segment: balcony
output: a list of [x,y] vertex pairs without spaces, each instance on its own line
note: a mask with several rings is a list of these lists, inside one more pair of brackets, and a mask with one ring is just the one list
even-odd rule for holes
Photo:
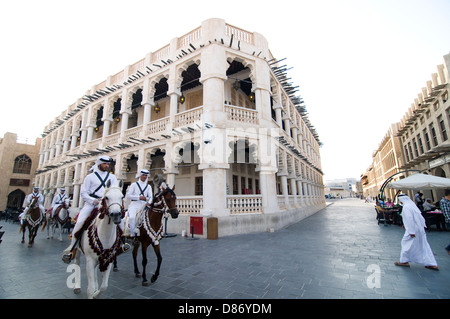
[[258,116],[258,112],[255,110],[239,106],[225,105],[225,111],[227,115],[227,120],[248,124],[257,124],[259,123]]

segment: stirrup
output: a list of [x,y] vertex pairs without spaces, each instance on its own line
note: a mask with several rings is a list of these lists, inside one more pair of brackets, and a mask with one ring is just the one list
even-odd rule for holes
[[129,251],[131,247],[130,244],[126,243],[124,243],[121,248],[123,250],[120,252],[124,253],[128,251],[128,249]]
[[77,252],[77,250],[76,246],[78,242],[79,241],[77,241],[71,250],[63,254],[62,259],[63,262],[67,264],[71,264],[70,263],[75,256]]
[[121,249],[118,250],[116,254],[116,256],[118,256],[122,254],[127,252],[131,248],[130,244],[126,243],[125,243],[121,245]]
[[72,262],[73,256],[72,252],[67,252],[69,253],[65,253],[62,257],[62,261],[67,264],[70,264],[71,260]]

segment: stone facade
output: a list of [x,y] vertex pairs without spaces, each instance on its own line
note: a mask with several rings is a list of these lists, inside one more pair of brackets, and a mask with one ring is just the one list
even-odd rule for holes
[[21,208],[26,195],[32,192],[34,176],[39,162],[39,155],[41,139],[36,139],[35,144],[28,144],[17,139],[17,134],[8,132],[0,140],[0,186],[0,210],[4,210],[8,208],[16,209]]
[[205,232],[208,217],[218,217],[219,236],[277,229],[310,215],[325,206],[318,136],[305,114],[293,87],[285,81],[283,65],[273,57],[264,36],[234,27],[219,18],[203,21],[200,27],[179,38],[174,39],[167,45],[98,84],[45,127],[41,146],[39,167],[36,180],[47,195],[52,195],[62,185],[72,195],[74,211],[83,204],[79,195],[81,183],[98,156],[104,153],[114,159],[113,170],[117,177],[125,182],[125,187],[136,180],[136,171],[149,168],[151,175],[162,172],[170,186],[175,184],[181,218],[169,221],[169,231],[190,230],[190,216],[203,217]]
[[[389,176],[402,171],[409,171],[396,175],[393,180],[397,180],[412,174],[414,170],[437,176],[450,178],[450,102],[448,98],[450,87],[449,83],[450,53],[443,57],[444,63],[437,66],[437,72],[432,74],[431,78],[422,89],[400,121],[393,124],[377,150],[373,154],[374,160],[372,164],[362,176],[362,182],[364,189],[364,195],[378,195],[380,187]],[[441,200],[445,190],[423,190],[424,198],[429,198],[433,201]],[[391,198],[395,195],[395,191],[386,189]],[[412,190],[409,195],[414,196]]]

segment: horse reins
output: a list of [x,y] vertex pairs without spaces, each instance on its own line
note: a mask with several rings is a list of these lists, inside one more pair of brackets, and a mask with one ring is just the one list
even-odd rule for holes
[[99,216],[100,219],[103,219],[107,214],[109,217],[109,212],[111,207],[114,205],[118,205],[120,207],[120,211],[123,219],[124,214],[124,210],[123,201],[122,199],[122,204],[115,202],[107,206],[106,205],[106,200],[104,197],[102,200],[102,204],[99,210],[100,215]]
[[[155,203],[155,202],[151,205],[151,209],[156,212],[159,213],[165,213],[169,212],[170,214],[173,210],[174,211],[178,209],[176,207],[172,208],[169,208],[166,202],[164,195],[167,193],[172,191],[173,192],[171,189],[166,189],[165,191],[155,197],[155,200],[159,198],[159,197],[163,197],[162,198],[159,202]],[[161,205],[164,207],[160,208],[155,208],[155,204],[157,206]]]

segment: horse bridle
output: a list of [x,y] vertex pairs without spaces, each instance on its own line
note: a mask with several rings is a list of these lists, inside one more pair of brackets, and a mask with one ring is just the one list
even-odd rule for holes
[[[168,206],[165,199],[164,195],[169,192],[174,192],[169,188],[168,188],[156,196],[151,206],[151,209],[159,213],[167,213],[167,212],[171,214],[177,210],[177,208],[176,207],[170,208]],[[153,207],[156,205],[157,206],[161,205],[164,207],[160,208],[157,208]],[[163,198],[158,202],[154,202],[157,200],[156,199],[160,198],[161,197]]]
[[106,200],[105,196],[102,200],[101,206],[99,210],[101,219],[106,215],[110,216],[110,209],[113,205],[117,205],[119,206],[122,217],[123,218],[125,214],[124,210],[123,201],[122,199],[122,204],[121,204],[117,202],[111,203],[110,205],[106,205]]

